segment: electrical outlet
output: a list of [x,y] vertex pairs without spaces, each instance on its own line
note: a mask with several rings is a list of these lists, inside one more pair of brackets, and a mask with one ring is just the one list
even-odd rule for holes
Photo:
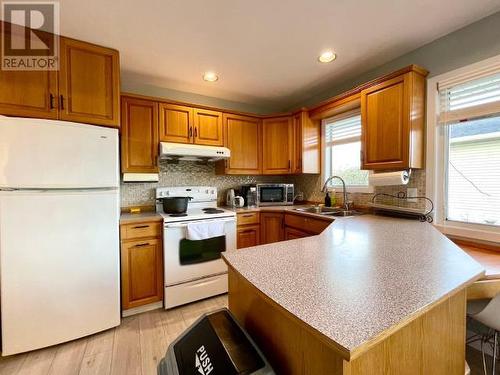
[[417,197],[417,188],[407,188],[407,198],[410,198],[406,201],[416,203],[418,200],[413,197]]

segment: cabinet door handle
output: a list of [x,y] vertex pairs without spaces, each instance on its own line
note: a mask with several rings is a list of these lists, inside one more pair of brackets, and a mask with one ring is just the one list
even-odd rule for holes
[[135,229],[147,228],[150,226],[148,225],[140,225],[132,227]]
[[133,246],[134,247],[142,247],[150,245],[149,243],[142,243],[138,244]]
[[288,169],[290,172],[291,168],[291,160],[289,160],[288,163]]
[[251,229],[247,230],[244,230],[238,232],[240,233],[250,233],[255,231]]
[[194,137],[197,138],[197,127],[195,127],[194,132]]
[[50,109],[54,109],[55,108],[54,105],[54,100],[55,98],[53,94],[51,93],[50,92],[49,99],[49,107]]
[[189,127],[189,137],[191,138],[193,134],[193,128],[191,127]]
[[64,97],[61,93],[60,98],[60,109],[63,110],[64,110]]
[[244,217],[251,217],[255,215],[252,214],[247,214],[243,215],[240,216]]

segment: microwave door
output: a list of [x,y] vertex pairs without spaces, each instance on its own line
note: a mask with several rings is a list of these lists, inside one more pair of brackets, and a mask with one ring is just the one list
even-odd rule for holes
[[285,200],[285,188],[280,186],[281,187],[275,186],[277,187],[261,187],[260,190],[260,203],[269,204],[282,204]]

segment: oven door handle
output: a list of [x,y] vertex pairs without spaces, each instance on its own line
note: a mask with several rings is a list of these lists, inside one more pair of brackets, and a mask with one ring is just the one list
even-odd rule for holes
[[235,222],[236,220],[236,218],[228,218],[230,219],[216,220],[218,219],[206,221],[192,221],[180,223],[172,224],[167,224],[166,223],[165,228],[185,228],[190,223],[202,223],[221,222]]

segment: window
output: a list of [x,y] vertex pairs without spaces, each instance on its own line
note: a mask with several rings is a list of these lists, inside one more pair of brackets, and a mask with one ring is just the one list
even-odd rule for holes
[[[323,124],[324,144],[323,182],[331,175],[336,175],[343,178],[350,192],[371,192],[368,182],[368,171],[360,170],[361,163],[360,159],[361,143],[361,118],[359,110],[355,110],[324,120]],[[336,180],[332,180],[329,185],[337,189],[342,187],[340,181]]]
[[439,82],[439,124],[442,136],[441,158],[437,158],[443,163],[444,181],[442,212],[443,220],[449,222],[487,225],[493,227],[500,227],[500,73],[495,72],[478,76]]
[[500,242],[500,55],[494,57],[430,78],[427,83],[427,124],[426,195],[433,200],[435,209],[434,224],[445,234],[485,241]]

